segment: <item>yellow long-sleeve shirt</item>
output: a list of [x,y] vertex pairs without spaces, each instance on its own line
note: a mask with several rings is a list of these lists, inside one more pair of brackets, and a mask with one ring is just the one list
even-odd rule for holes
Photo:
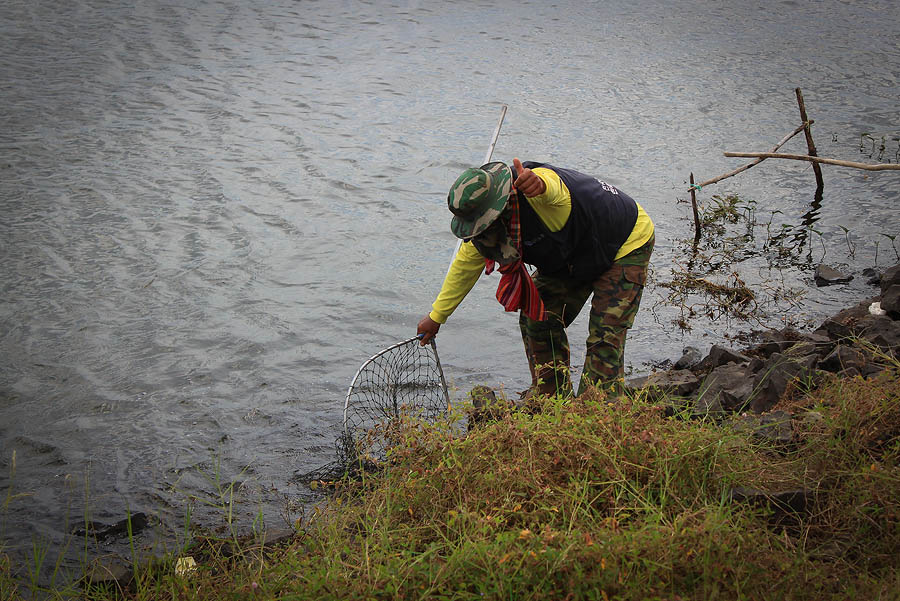
[[[477,250],[471,242],[463,242],[453,261],[429,315],[435,322],[443,324],[459,305],[477,281],[485,266],[484,258]],[[527,199],[543,223],[553,232],[560,231],[569,218],[571,211],[571,198],[568,188],[555,172],[549,169],[540,167],[532,170],[546,185],[545,193]],[[629,237],[616,254],[615,259],[619,259],[646,243],[654,233],[654,226],[651,219],[638,203],[638,216],[634,227]]]

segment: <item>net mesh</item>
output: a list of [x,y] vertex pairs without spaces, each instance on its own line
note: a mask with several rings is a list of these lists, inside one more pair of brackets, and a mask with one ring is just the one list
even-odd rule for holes
[[352,381],[345,399],[342,430],[336,442],[337,461],[303,476],[305,481],[334,479],[347,472],[374,466],[385,460],[388,448],[396,441],[397,427],[402,416],[409,416],[433,422],[447,410],[450,402],[449,395],[434,341],[422,347],[418,338],[411,338],[381,351],[363,363]]

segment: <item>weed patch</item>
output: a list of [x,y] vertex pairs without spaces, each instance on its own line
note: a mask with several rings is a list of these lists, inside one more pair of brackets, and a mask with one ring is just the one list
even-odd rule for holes
[[[556,598],[633,599],[807,599],[888,598],[897,590],[900,541],[900,448],[896,427],[900,420],[900,382],[894,369],[875,379],[828,380],[808,394],[785,398],[781,407],[795,415],[796,444],[786,450],[716,423],[667,417],[664,410],[637,393],[612,406],[604,402],[549,399],[535,416],[518,413],[474,429],[463,438],[449,425],[405,420],[383,470],[336,482],[330,502],[302,524],[297,534],[275,548],[238,544],[229,536],[228,549],[200,536],[188,552],[198,560],[195,571],[176,570],[175,557],[138,573],[130,590],[88,590],[88,598],[173,599],[257,598],[262,599],[529,599]],[[773,505],[736,501],[738,489],[772,494],[802,490],[807,504],[789,520],[773,520]],[[15,598],[15,587],[0,579],[9,598]]]

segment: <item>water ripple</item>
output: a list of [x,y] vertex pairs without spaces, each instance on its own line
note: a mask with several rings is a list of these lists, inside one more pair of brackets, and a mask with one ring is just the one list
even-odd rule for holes
[[[658,224],[657,269],[671,265],[689,223],[678,197],[691,170],[708,178],[735,168],[722,150],[763,150],[797,125],[793,87],[804,88],[822,153],[859,161],[862,132],[891,143],[897,136],[900,59],[894,24],[900,16],[896,2],[820,2],[813,20],[806,4],[690,3],[675,11],[667,3],[571,2],[565,10],[533,4],[511,25],[507,6],[487,3],[465,12],[451,4],[317,3],[204,0],[183,5],[161,2],[46,3],[11,0],[0,5],[0,241],[0,466],[17,451],[16,488],[33,493],[33,503],[12,508],[17,526],[5,534],[20,542],[38,533],[61,542],[67,507],[79,511],[78,479],[90,481],[97,512],[120,520],[126,508],[175,515],[188,495],[211,492],[200,470],[242,480],[271,521],[279,520],[285,495],[299,495],[291,474],[330,461],[335,426],[340,420],[342,395],[358,365],[377,350],[409,336],[441,283],[455,241],[447,228],[446,189],[459,172],[482,158],[501,103],[511,105],[494,157],[546,160],[596,173],[639,198]],[[825,198],[816,207],[803,166],[766,163],[711,192],[738,192],[780,212],[786,225],[800,229],[812,219],[837,256],[847,227],[860,236],[855,257],[839,258],[860,268],[874,262],[874,243],[900,230],[893,203],[900,190],[896,179],[829,171]],[[498,309],[492,280],[479,284],[440,335],[441,354],[449,377],[460,388],[486,381],[517,389],[527,377],[514,317]],[[629,341],[629,361],[638,371],[646,360],[677,356],[685,342],[664,311],[642,311]],[[837,297],[817,296],[808,311],[817,315],[868,292],[853,285]],[[711,341],[727,326],[706,326]],[[809,275],[801,271],[788,273],[797,284]]]

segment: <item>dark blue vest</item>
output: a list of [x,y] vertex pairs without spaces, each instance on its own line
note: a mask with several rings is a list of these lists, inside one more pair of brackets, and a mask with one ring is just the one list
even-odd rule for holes
[[522,163],[527,168],[545,167],[557,173],[570,192],[572,205],[571,214],[561,230],[553,233],[545,226],[522,193],[518,195],[522,230],[524,262],[536,266],[542,275],[593,281],[610,267],[618,251],[630,235],[636,222],[638,213],[635,201],[620,190],[593,177],[571,170],[531,161]]

